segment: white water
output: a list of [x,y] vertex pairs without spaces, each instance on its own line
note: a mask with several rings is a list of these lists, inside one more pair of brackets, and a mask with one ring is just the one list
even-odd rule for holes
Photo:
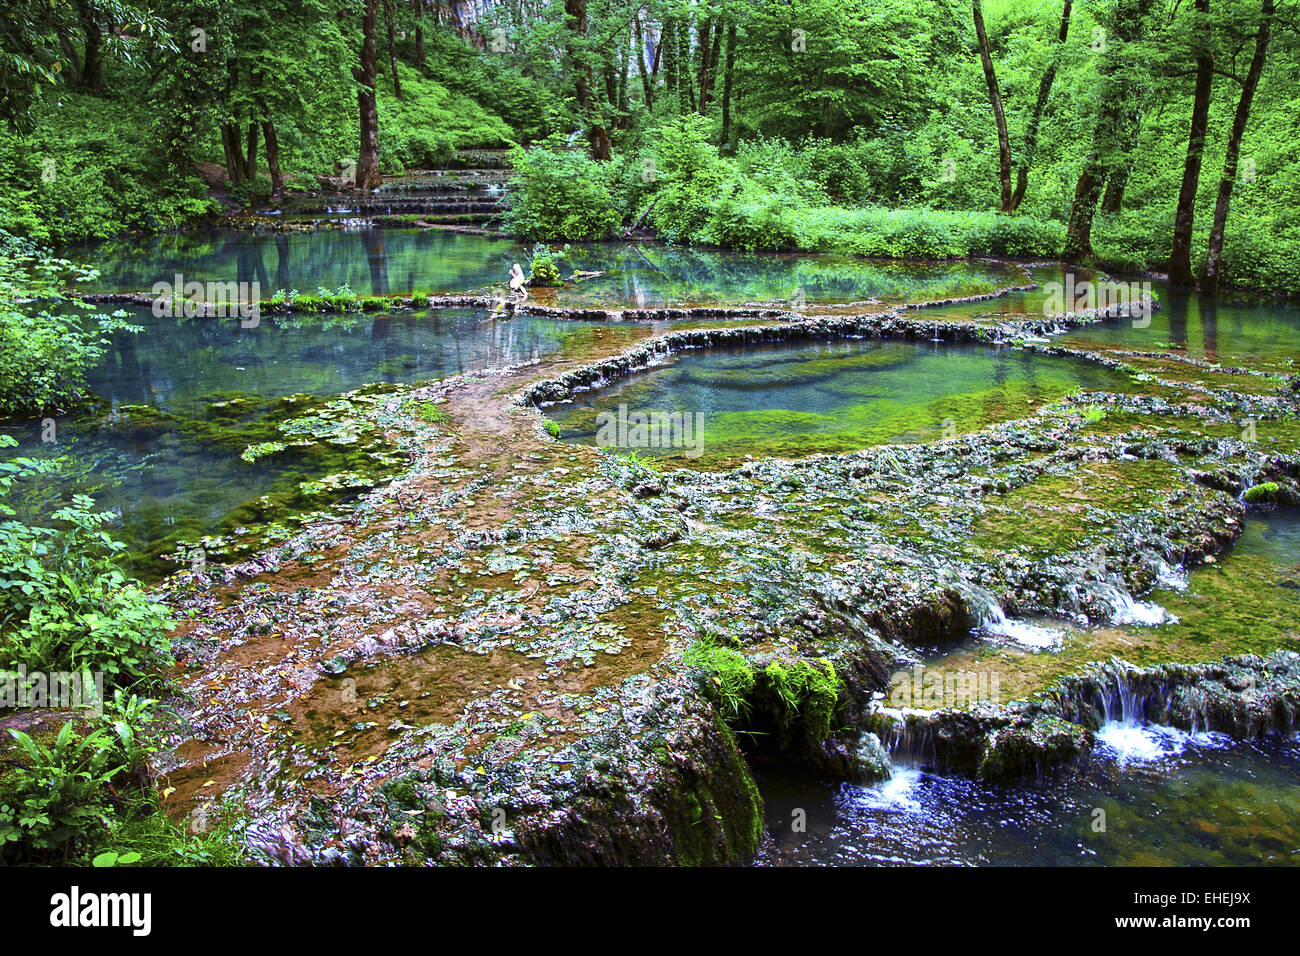
[[1224,735],[1207,732],[1188,732],[1162,725],[1111,721],[1103,725],[1097,733],[1097,739],[1104,753],[1110,754],[1121,767],[1133,764],[1152,763],[1182,754],[1190,745],[1195,744],[1202,746],[1219,744],[1229,739]]
[[978,619],[978,630],[989,635],[1003,637],[1017,644],[1033,649],[1045,649],[1058,645],[1065,638],[1062,630],[1036,625],[1008,618],[1001,606],[991,593],[985,589],[966,581],[955,585],[971,604]]
[[1176,619],[1157,603],[1136,601],[1125,589],[1111,584],[1098,583],[1093,586],[1099,596],[1111,609],[1111,622],[1117,625],[1133,624],[1151,626],[1158,625],[1168,622],[1173,623]]
[[912,795],[921,782],[922,774],[920,770],[895,766],[891,777],[875,786],[858,791],[854,794],[853,801],[855,805],[869,809],[903,813],[919,813],[922,808],[921,802]]

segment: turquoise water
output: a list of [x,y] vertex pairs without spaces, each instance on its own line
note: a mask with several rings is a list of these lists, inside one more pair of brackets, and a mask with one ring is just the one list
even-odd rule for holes
[[118,335],[106,359],[87,376],[93,392],[112,403],[147,404],[174,411],[196,408],[208,396],[229,391],[270,398],[298,393],[327,397],[371,383],[409,383],[445,377],[463,372],[513,364],[555,352],[598,326],[594,323],[555,320],[522,315],[506,320],[494,319],[484,310],[444,309],[415,314],[263,317],[255,328],[243,329],[237,320],[156,318],[149,309],[131,309],[129,321],[144,328],[143,333]]
[[480,310],[436,310],[430,314],[263,317],[256,328],[242,329],[237,320],[157,318],[148,309],[135,309],[129,319],[145,330],[117,336],[105,359],[86,377],[99,402],[85,411],[54,419],[54,443],[44,442],[45,420],[0,422],[0,430],[19,439],[18,455],[68,458],[64,476],[24,488],[26,513],[39,514],[76,491],[91,494],[102,509],[115,511],[121,535],[141,561],[140,573],[151,575],[166,569],[159,556],[182,542],[231,534],[241,527],[276,520],[276,512],[318,506],[354,495],[367,486],[360,478],[347,478],[333,495],[304,495],[300,484],[333,475],[372,471],[379,462],[366,454],[367,440],[328,435],[314,443],[250,462],[240,458],[247,446],[284,438],[277,426],[283,420],[322,415],[321,401],[371,383],[415,383],[469,371],[512,364],[556,352],[591,335],[597,324],[521,316],[503,322]]
[[[685,415],[701,429],[690,436],[695,446],[646,448],[651,455],[680,461],[696,456],[703,464],[749,456],[796,457],[815,453],[847,451],[883,443],[930,440],[977,429],[992,422],[1020,417],[1077,389],[1128,388],[1125,378],[1099,365],[1071,360],[1034,356],[1015,349],[860,339],[835,342],[680,353],[666,364],[577,396],[574,402],[545,409],[561,425],[564,440],[601,445],[600,425],[619,411]],[[659,440],[669,443],[674,436],[665,428]]]
[[[308,292],[347,285],[357,294],[459,293],[504,283],[512,262],[529,264],[531,248],[509,240],[437,230],[405,228],[365,228],[307,233],[261,234],[223,230],[107,242],[70,248],[62,254],[95,265],[102,275],[84,287],[90,291],[151,291],[157,281],[173,282],[178,272],[188,281],[258,282],[264,298],[281,289]],[[1019,266],[990,261],[943,263],[874,262],[844,256],[756,254],[646,244],[607,243],[569,246],[560,263],[566,277],[578,271],[603,274],[568,283],[560,290],[533,290],[539,300],[568,305],[655,307],[756,302],[822,304],[861,301],[903,302],[981,293],[1029,281]]]
[[1152,314],[1149,327],[1137,328],[1131,320],[1073,331],[1061,338],[1064,343],[1097,343],[1145,350],[1166,351],[1224,365],[1248,364],[1253,367],[1292,371],[1294,361],[1300,358],[1300,310],[1291,305],[1276,303],[1249,305],[1209,302],[1202,297],[1182,290],[1175,290],[1162,283],[1152,283],[1164,308]]

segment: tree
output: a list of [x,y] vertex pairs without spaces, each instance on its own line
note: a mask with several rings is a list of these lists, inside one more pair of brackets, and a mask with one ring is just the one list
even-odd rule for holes
[[1009,212],[1012,207],[1011,164],[1011,153],[1001,94],[993,65],[988,38],[983,18],[981,0],[972,0],[973,17],[979,53],[991,105],[993,109],[999,147],[1000,212]]
[[360,130],[360,147],[355,173],[355,184],[359,189],[368,190],[376,188],[381,181],[378,153],[378,118],[376,94],[378,72],[377,65],[377,24],[379,0],[365,0],[362,22],[362,40],[359,65],[354,71],[354,77],[358,85],[357,96]]
[[1223,171],[1220,182],[1208,244],[1205,269],[1201,283],[1202,290],[1212,295],[1217,293],[1220,277],[1221,260],[1225,226],[1236,181],[1241,143],[1249,117],[1252,103],[1265,63],[1275,11],[1275,0],[1262,0],[1261,17],[1256,37],[1254,51],[1238,102],[1228,142]]
[[612,153],[612,145],[607,127],[593,89],[593,74],[587,48],[588,25],[586,0],[565,0],[564,5],[567,27],[570,33],[569,48],[569,58],[573,74],[579,110],[586,129],[592,158],[598,160],[610,160]]
[[1057,45],[1041,79],[1035,103],[1027,129],[1017,173],[1017,183],[1011,198],[1010,211],[1014,212],[1019,208],[1027,189],[1029,172],[1035,160],[1041,123],[1059,67],[1060,55],[1068,37],[1073,0],[1064,0],[1059,29]]
[[1196,56],[1196,74],[1192,113],[1183,173],[1178,197],[1169,268],[1169,279],[1174,285],[1191,286],[1195,281],[1191,265],[1191,252],[1196,198],[1206,138],[1213,80],[1214,56],[1204,33],[1211,0],[1195,0],[1196,24],[1193,31],[1199,38]]
[[1118,0],[1113,11],[1111,28],[1106,31],[1099,93],[1100,107],[1094,127],[1092,143],[1086,162],[1077,182],[1071,207],[1063,256],[1069,259],[1090,259],[1094,257],[1091,241],[1091,228],[1106,179],[1114,172],[1123,168],[1135,137],[1137,113],[1133,104],[1140,98],[1140,87],[1145,75],[1134,46],[1143,37],[1154,0]]

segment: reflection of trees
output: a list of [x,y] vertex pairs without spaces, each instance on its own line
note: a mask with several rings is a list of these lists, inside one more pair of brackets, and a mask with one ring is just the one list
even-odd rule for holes
[[1185,349],[1187,344],[1187,336],[1189,317],[1193,300],[1191,295],[1181,290],[1170,287],[1167,291],[1165,311],[1168,315],[1170,346],[1177,349]]
[[389,295],[388,266],[385,250],[384,234],[381,229],[362,229],[359,234],[368,262],[370,278],[370,293],[376,295]]
[[1218,306],[1213,296],[1200,295],[1198,303],[1202,327],[1204,358],[1210,362],[1218,362],[1217,339],[1217,310]]
[[289,238],[285,233],[276,234],[277,264],[276,276],[277,274],[276,288],[288,291],[292,288],[292,272],[290,268],[290,247]]

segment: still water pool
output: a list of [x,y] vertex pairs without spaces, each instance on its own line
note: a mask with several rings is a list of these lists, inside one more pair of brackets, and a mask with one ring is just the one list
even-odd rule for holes
[[[356,294],[462,293],[491,286],[503,286],[512,263],[529,264],[532,248],[504,239],[438,230],[375,228],[270,234],[220,230],[105,242],[65,249],[63,255],[96,266],[101,276],[84,288],[101,292],[149,292],[157,281],[173,282],[178,272],[188,281],[257,282],[266,299],[278,290],[309,292],[346,285]],[[604,243],[566,246],[560,261],[561,274],[595,273],[558,289],[533,289],[533,298],[551,304],[649,308],[758,302],[808,306],[852,302],[899,303],[981,294],[1030,282],[1027,272],[1013,263],[985,260],[938,263],[869,260],[842,256],[795,254],[759,254],[677,247],[648,243]]]
[[691,435],[694,446],[671,447],[671,430],[646,436],[666,446],[646,449],[647,454],[682,463],[714,464],[747,456],[797,457],[815,453],[851,451],[877,444],[938,439],[945,431],[968,432],[997,421],[1018,418],[1077,389],[1129,389],[1126,377],[1089,362],[1034,355],[1014,349],[858,338],[834,342],[679,353],[670,362],[578,396],[575,401],[545,410],[563,428],[563,439],[593,445],[603,440],[599,427],[624,406],[628,414],[686,415],[700,430]]

